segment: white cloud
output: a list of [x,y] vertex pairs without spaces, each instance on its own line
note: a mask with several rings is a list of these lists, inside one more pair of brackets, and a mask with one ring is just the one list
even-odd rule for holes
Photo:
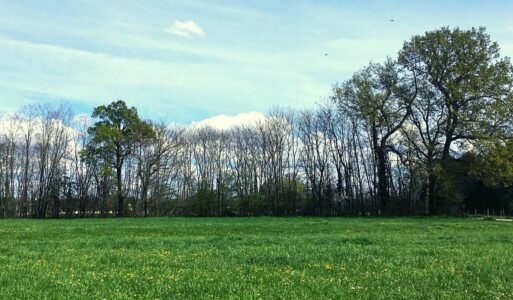
[[165,29],[165,31],[173,34],[179,36],[189,38],[193,36],[198,36],[203,37],[205,34],[203,29],[193,21],[189,20],[190,21],[175,21],[173,25]]
[[191,123],[191,126],[196,127],[201,127],[208,126],[217,129],[222,130],[226,130],[236,126],[245,125],[253,125],[260,121],[264,121],[265,117],[262,113],[258,112],[250,112],[246,113],[242,113],[234,116],[220,115],[216,116],[203,120]]

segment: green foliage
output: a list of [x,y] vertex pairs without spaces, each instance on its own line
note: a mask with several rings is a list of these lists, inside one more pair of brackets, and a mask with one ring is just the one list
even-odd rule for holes
[[250,215],[259,215],[263,214],[266,210],[266,203],[264,197],[261,195],[257,193],[250,193],[243,201],[247,204],[246,213]]
[[188,218],[136,219],[16,220],[0,220],[0,298],[6,299],[260,299],[512,299],[511,270],[513,263],[512,223],[508,222],[442,218],[408,218],[394,219],[372,218]]
[[479,145],[481,152],[477,159],[476,167],[474,171],[475,175],[483,179],[488,185],[495,186],[502,185],[506,187],[513,187],[513,140],[510,139],[506,141],[496,140],[483,142]]
[[209,216],[213,215],[214,209],[214,203],[216,195],[214,191],[208,188],[200,188],[195,194],[195,195],[186,200],[186,205],[188,206],[188,210],[192,215],[199,216]]
[[441,211],[450,214],[461,214],[463,204],[466,211],[472,213],[476,210],[483,212],[487,209],[491,212],[493,209],[497,213],[502,210],[509,213],[513,207],[513,189],[505,185],[504,179],[500,178],[500,168],[489,163],[490,157],[475,153],[468,153],[457,159],[451,159],[445,162],[437,164],[436,173],[439,180],[439,201],[438,205],[441,206]]
[[392,59],[388,59],[384,64],[370,64],[358,72],[355,73],[351,79],[335,90],[335,97],[341,109],[350,115],[363,119],[369,128],[377,127],[383,130],[386,134],[391,131],[397,130],[396,126],[400,126],[405,119],[409,112],[409,107],[415,95],[415,91],[411,89],[411,83],[406,80],[405,76],[399,66]]
[[119,100],[106,106],[104,105],[96,107],[93,112],[92,117],[100,119],[94,125],[87,130],[91,137],[91,141],[86,151],[96,154],[102,154],[114,163],[111,158],[118,156],[123,158],[131,154],[134,146],[143,141],[155,138],[155,133],[150,123],[141,120],[135,107],[128,108],[124,101]]
[[464,161],[454,159],[450,159],[442,163],[438,163],[435,168],[435,173],[438,179],[439,185],[439,204],[438,202],[439,211],[454,215],[455,214],[461,214],[464,201],[465,201],[465,180],[468,175],[467,166]]
[[498,134],[505,123],[510,122],[513,105],[512,91],[513,71],[509,58],[501,58],[498,44],[491,41],[484,28],[465,30],[444,27],[440,29],[427,32],[423,35],[414,36],[410,41],[406,42],[400,52],[398,61],[406,68],[417,73],[422,89],[430,91],[433,96],[439,99],[438,104],[445,107],[445,122],[446,149],[452,142],[462,139],[476,139]]
[[513,140],[506,140],[495,139],[491,140],[487,140],[477,143],[475,153],[467,155],[470,159],[467,176],[466,196],[469,209],[504,209],[509,212],[513,207]]
[[12,197],[1,197],[0,195],[0,218],[5,217],[11,217],[15,216],[16,206],[16,199]]

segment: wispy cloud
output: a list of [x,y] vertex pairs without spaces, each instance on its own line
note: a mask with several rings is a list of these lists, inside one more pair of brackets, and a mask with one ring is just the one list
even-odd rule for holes
[[188,21],[175,21],[174,24],[169,27],[166,28],[165,31],[178,36],[189,38],[196,36],[202,37],[205,36],[204,30],[197,24],[190,20]]
[[[245,52],[242,48],[220,48],[214,45],[210,49],[213,54],[212,61],[199,64],[194,64],[189,61],[170,59],[159,60],[141,57],[127,57],[96,51],[71,48],[57,45],[5,38],[0,35],[0,57],[12,57],[8,60],[0,61],[0,90],[2,90],[0,111],[14,111],[19,105],[39,101],[49,102],[53,99],[69,100],[84,106],[79,111],[89,110],[93,106],[117,99],[123,99],[154,117],[164,117],[182,123],[224,113],[234,115],[242,111],[264,111],[276,103],[278,98],[284,106],[292,103],[296,106],[310,105],[329,89],[329,84],[323,84],[298,70],[282,68],[279,62],[287,58],[278,53],[262,51]],[[170,53],[193,53],[199,57],[209,57],[206,48],[183,48],[166,42],[160,45]],[[255,92],[252,82],[259,82],[260,89]],[[16,74],[11,74],[13,69],[19,70]],[[228,65],[219,62],[232,62]],[[295,59],[288,63],[293,65]],[[231,95],[237,95],[236,100]]]

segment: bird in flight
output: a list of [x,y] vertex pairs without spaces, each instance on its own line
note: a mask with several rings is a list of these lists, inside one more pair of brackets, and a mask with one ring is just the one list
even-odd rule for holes
[[394,19],[390,19],[390,22],[394,22],[395,20]]

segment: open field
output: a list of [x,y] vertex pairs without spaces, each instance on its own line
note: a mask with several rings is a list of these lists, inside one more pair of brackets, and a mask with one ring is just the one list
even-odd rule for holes
[[488,298],[513,298],[513,222],[504,222],[470,219],[416,218],[383,219],[331,218],[213,218],[204,219],[157,218],[151,219],[17,220],[0,220],[0,299],[126,299],[131,298],[152,299],[199,298],[345,298],[394,299],[433,298],[439,299]]

